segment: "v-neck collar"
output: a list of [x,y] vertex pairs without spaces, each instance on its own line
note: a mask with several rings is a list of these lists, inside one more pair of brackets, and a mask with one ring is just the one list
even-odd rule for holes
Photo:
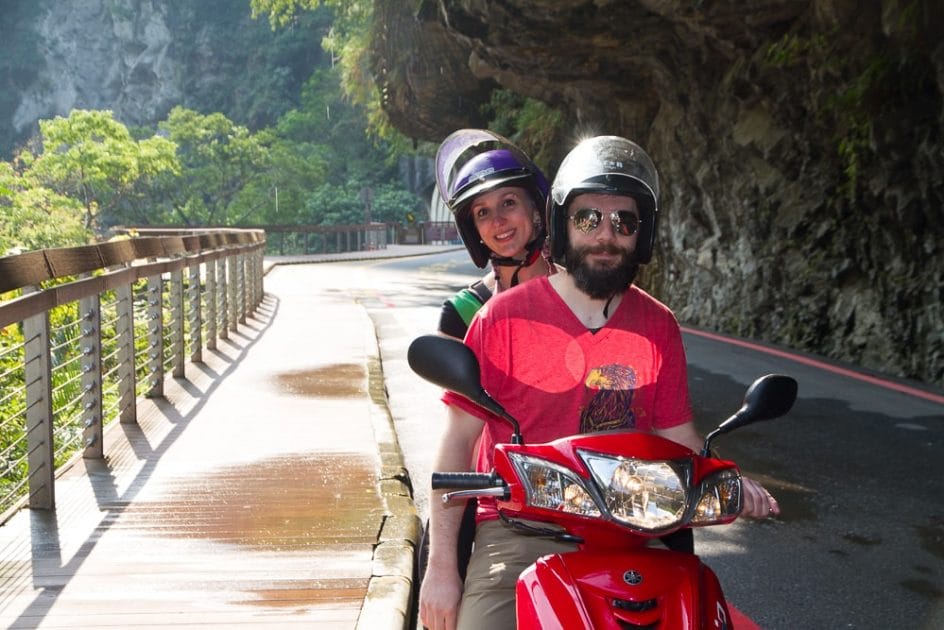
[[581,338],[585,333],[594,343],[607,337],[612,330],[614,322],[621,317],[621,312],[628,301],[627,296],[632,287],[628,287],[616,308],[606,322],[594,332],[585,326],[551,283],[549,277],[545,276],[542,280],[545,284],[546,290],[550,292],[557,303],[559,308],[565,312],[567,319],[564,323],[575,338]]

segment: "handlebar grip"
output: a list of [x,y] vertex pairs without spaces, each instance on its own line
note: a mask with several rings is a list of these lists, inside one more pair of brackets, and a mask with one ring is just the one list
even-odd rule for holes
[[432,489],[479,489],[492,487],[496,486],[496,479],[492,474],[486,473],[458,472],[433,472],[431,476],[431,485]]

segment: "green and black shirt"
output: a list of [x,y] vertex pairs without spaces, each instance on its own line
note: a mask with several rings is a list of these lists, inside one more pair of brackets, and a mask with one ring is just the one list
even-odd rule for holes
[[468,287],[459,291],[455,295],[444,302],[442,307],[438,329],[442,333],[459,339],[463,339],[470,323],[476,312],[492,297],[492,293],[485,285],[483,281],[479,280]]

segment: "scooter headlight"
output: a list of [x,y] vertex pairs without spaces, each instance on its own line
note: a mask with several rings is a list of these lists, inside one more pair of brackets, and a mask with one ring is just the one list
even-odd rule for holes
[[545,460],[512,452],[510,458],[526,490],[528,504],[535,507],[564,512],[590,517],[601,517],[601,512],[581,481],[567,469]]
[[736,470],[726,469],[718,472],[705,479],[699,487],[699,498],[691,521],[692,525],[703,525],[730,521],[740,513],[742,506],[741,477]]
[[636,529],[647,532],[658,532],[679,524],[684,517],[688,501],[688,477],[681,462],[614,457],[591,453],[581,452],[580,455],[591,471],[605,501],[605,506],[614,519]]

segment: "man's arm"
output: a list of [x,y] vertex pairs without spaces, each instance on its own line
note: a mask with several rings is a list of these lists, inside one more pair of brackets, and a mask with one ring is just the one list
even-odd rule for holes
[[[775,498],[759,483],[747,477],[742,476],[743,504],[741,515],[756,518],[766,518],[772,515],[780,515],[780,508]],[[683,424],[665,429],[656,429],[654,433],[690,448],[697,453],[703,448],[704,440],[694,428],[694,423],[690,421]]]
[[[462,588],[457,565],[457,541],[459,527],[466,502],[443,504],[441,498],[444,491],[432,490],[430,497],[430,519],[428,536],[430,541],[428,565],[422,584],[420,596],[420,617],[424,626],[431,630],[451,630],[455,628]],[[448,410],[447,426],[441,438],[439,449],[433,463],[433,471],[452,472],[469,470],[472,454],[483,427],[483,421],[451,405]]]

